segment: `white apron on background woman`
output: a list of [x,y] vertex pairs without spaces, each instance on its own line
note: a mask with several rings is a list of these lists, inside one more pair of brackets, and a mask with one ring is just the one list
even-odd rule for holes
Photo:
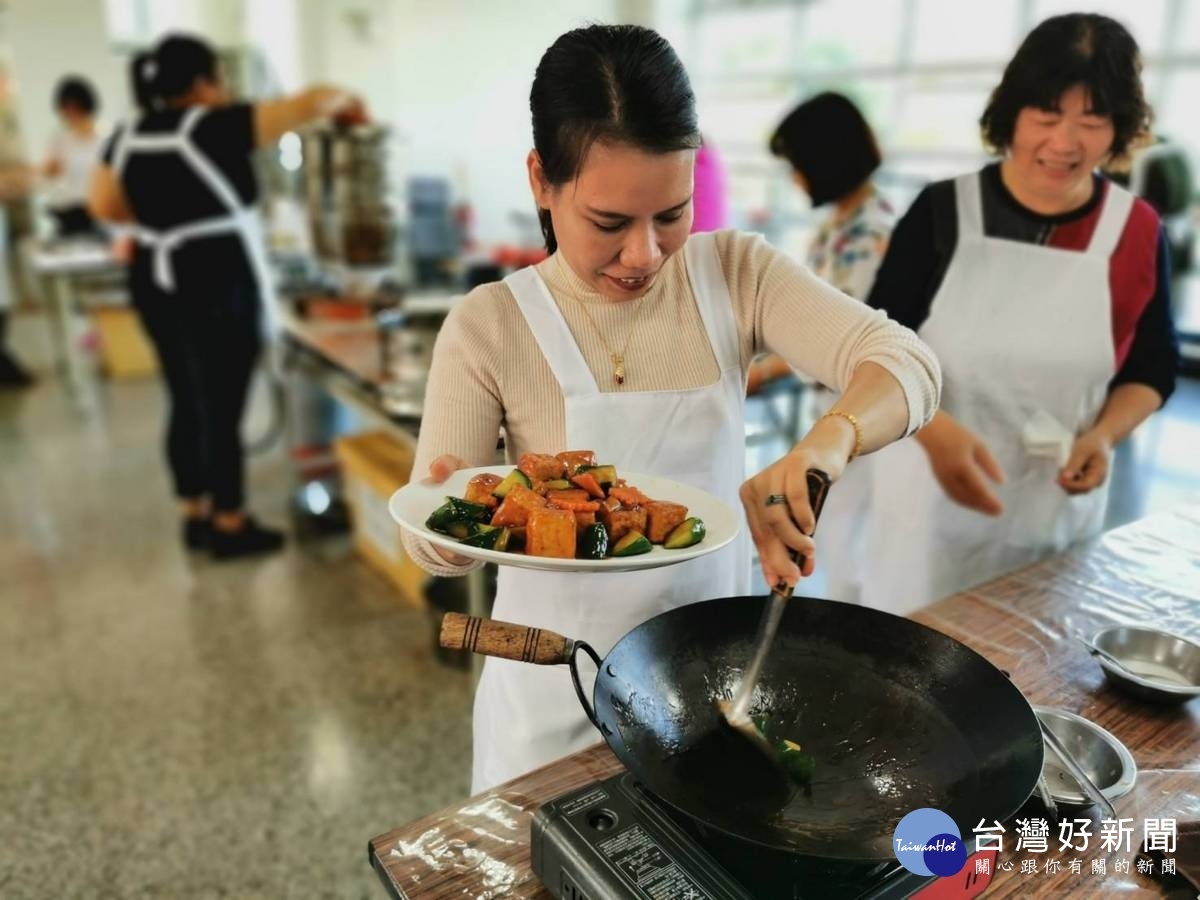
[[1032,430],[1060,432],[1065,443],[1093,424],[1102,407],[1115,370],[1108,263],[1127,221],[1133,196],[1109,182],[1096,228],[1086,251],[1059,249],[988,237],[983,230],[979,176],[974,172],[955,180],[959,235],[954,256],[919,334],[939,356],[944,376],[942,408],[983,440],[1007,477],[1003,485],[993,486],[1004,507],[1003,516],[992,518],[953,502],[937,482],[924,449],[912,438],[895,443],[875,455],[874,508],[864,603],[901,614],[1059,551],[1101,530],[1107,501],[1107,483],[1087,494],[1069,496],[1055,481],[1066,454],[1046,454],[1028,438]]
[[[739,489],[744,477],[743,375],[732,306],[713,239],[708,234],[690,237],[683,251],[691,285],[721,375],[716,384],[689,390],[601,393],[546,285],[532,267],[516,272],[505,280],[564,393],[566,444],[563,448],[517,448],[520,452],[592,449],[599,461],[616,466],[618,471],[651,474],[680,481],[715,494],[740,513]],[[744,527],[737,540],[722,550],[679,565],[632,573],[546,573],[501,566],[493,618],[543,628],[589,642],[602,657],[630,629],[659,613],[690,602],[748,593],[750,580],[750,546]],[[490,658],[485,663],[475,700],[473,794],[601,740],[577,700],[568,670]]]
[[235,234],[240,237],[257,285],[261,306],[261,330],[264,337],[271,338],[277,329],[273,287],[260,214],[255,206],[242,204],[235,187],[221,171],[193,142],[192,133],[208,109],[202,106],[192,106],[184,113],[174,133],[133,134],[131,125],[120,134],[113,156],[113,167],[120,181],[131,153],[152,154],[168,153],[178,156],[225,208],[225,213],[159,231],[140,225],[132,227],[136,240],[152,251],[154,281],[165,293],[175,293],[176,287],[172,254],[185,242],[215,235]]
[[[843,602],[862,603],[862,584],[868,552],[867,535],[873,500],[873,467],[876,454],[852,459],[837,482],[836,489],[829,492],[822,508],[815,574],[823,574],[825,579],[824,597]],[[834,407],[841,393],[819,386],[813,392],[812,421],[816,421]]]

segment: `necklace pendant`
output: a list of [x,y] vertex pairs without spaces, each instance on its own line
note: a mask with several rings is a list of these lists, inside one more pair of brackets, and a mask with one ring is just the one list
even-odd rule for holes
[[625,370],[622,355],[614,353],[612,359],[614,366],[614,380],[617,385],[623,385],[625,380]]

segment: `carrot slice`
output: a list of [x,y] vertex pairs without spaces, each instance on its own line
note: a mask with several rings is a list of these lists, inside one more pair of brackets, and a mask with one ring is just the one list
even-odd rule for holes
[[605,499],[605,495],[600,483],[596,480],[595,476],[590,473],[584,473],[570,478],[571,483],[585,490],[591,496],[599,500]]

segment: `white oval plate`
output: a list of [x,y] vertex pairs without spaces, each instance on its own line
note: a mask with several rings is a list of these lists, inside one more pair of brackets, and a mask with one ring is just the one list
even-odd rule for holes
[[389,513],[400,526],[422,538],[469,558],[527,569],[562,572],[617,572],[656,568],[680,563],[715,551],[727,545],[736,537],[741,526],[741,515],[717,497],[694,487],[657,476],[618,472],[627,482],[655,500],[673,501],[688,506],[688,515],[701,518],[706,526],[706,536],[699,543],[687,548],[671,550],[656,544],[649,553],[628,557],[598,560],[540,557],[464,546],[457,540],[424,527],[428,516],[450,496],[461,498],[470,479],[483,472],[505,477],[514,466],[491,466],[459,470],[442,484],[435,484],[427,480],[408,484],[394,493],[389,502]]

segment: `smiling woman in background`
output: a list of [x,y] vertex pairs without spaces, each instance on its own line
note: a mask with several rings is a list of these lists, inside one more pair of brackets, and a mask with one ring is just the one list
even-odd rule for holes
[[[854,454],[874,450],[921,426],[933,412],[939,389],[937,362],[912,333],[837,291],[754,235],[728,231],[692,235],[694,168],[700,137],[689,79],[671,46],[652,30],[633,26],[594,26],[565,33],[546,51],[536,71],[530,99],[534,145],[526,160],[529,180],[550,255],[543,263],[472,291],[450,314],[436,342],[414,470],[442,481],[457,468],[492,464],[501,427],[509,456],[586,449],[620,471],[665,476],[706,490],[735,507],[741,498],[767,583],[794,582],[813,569],[813,518],[806,492],[806,471],[818,467],[836,480]],[[748,543],[736,541],[728,548],[679,565],[648,572],[562,575],[501,567],[494,617],[582,638],[604,654],[627,631],[659,612],[694,601],[748,593],[750,560]],[[489,787],[597,740],[563,672],[490,657],[485,664],[474,707],[474,791]],[[744,373],[754,355],[766,349],[844,392],[837,411],[820,419],[786,456],[744,483]],[[459,575],[473,566],[405,534],[413,558],[436,575]],[[809,558],[803,574],[787,556],[790,547]]]
[[942,410],[911,440],[878,456],[865,602],[900,613],[1061,550],[1102,529],[1112,448],[1165,402],[1173,390],[1178,353],[1171,322],[1167,246],[1155,211],[1097,173],[1100,164],[1123,160],[1147,135],[1151,113],[1143,97],[1138,46],[1122,25],[1098,14],[1073,14],[1049,18],[1028,35],[1007,67],[981,119],[985,142],[1004,159],[977,172],[925,188],[896,229],[868,302],[919,333],[939,353],[945,380]]

